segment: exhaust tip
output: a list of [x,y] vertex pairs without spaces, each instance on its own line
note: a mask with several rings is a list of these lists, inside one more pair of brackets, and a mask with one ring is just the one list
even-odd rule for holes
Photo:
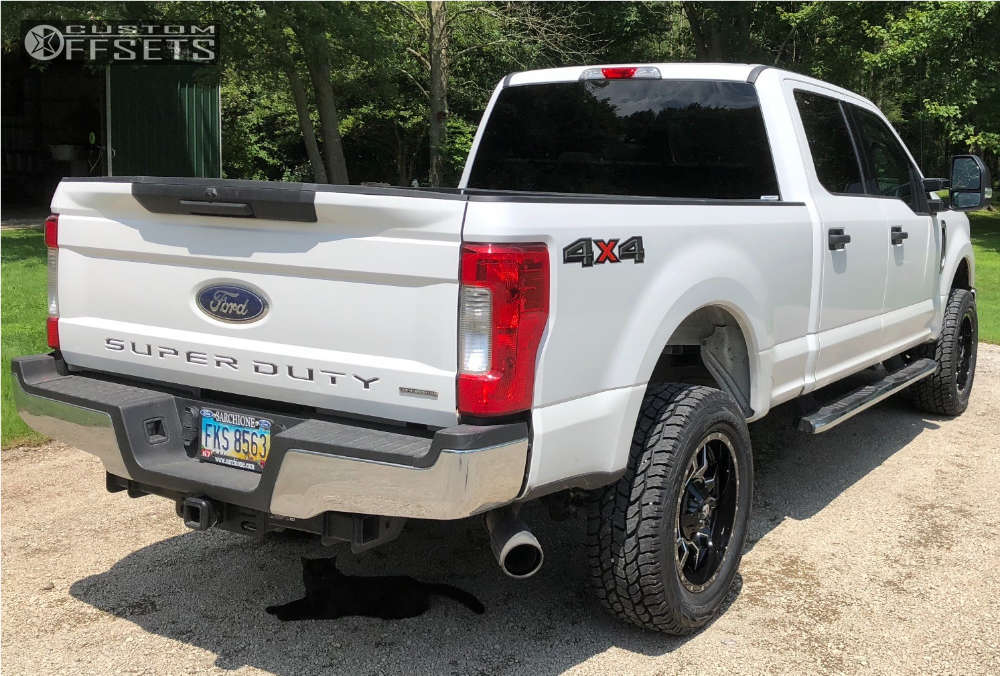
[[486,523],[491,539],[491,547],[498,564],[507,576],[517,579],[522,579],[533,576],[542,566],[544,559],[543,550],[536,537],[517,517],[513,509],[508,507],[489,512],[486,516]]
[[533,576],[541,567],[544,559],[542,549],[535,544],[525,542],[512,546],[502,560],[501,567],[507,575],[513,578],[521,579]]

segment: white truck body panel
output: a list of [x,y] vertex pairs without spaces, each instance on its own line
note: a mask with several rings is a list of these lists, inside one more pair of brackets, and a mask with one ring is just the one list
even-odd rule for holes
[[[944,302],[958,266],[965,259],[972,282],[973,265],[967,218],[961,213],[916,214],[899,199],[830,193],[819,184],[793,94],[797,88],[822,93],[882,114],[865,98],[826,83],[776,69],[726,64],[654,64],[665,78],[755,82],[781,199],[727,201],[678,201],[508,194],[359,194],[334,190],[316,192],[316,224],[149,213],[129,194],[129,183],[61,183],[51,206],[60,214],[59,292],[62,351],[69,365],[408,423],[444,426],[460,421],[456,403],[458,275],[461,242],[545,242],[549,252],[550,303],[548,321],[536,359],[530,459],[521,497],[586,476],[613,476],[625,467],[638,410],[664,346],[697,344],[703,336],[684,335],[677,327],[699,310],[715,307],[731,316],[745,339],[749,383],[747,419],[762,418],[772,406],[807,393],[935,337],[940,332]],[[272,309],[264,320],[244,326],[223,325],[198,310],[192,299],[202,284],[234,278],[267,294]],[[559,252],[576,238],[623,239],[642,235],[647,261],[589,268],[564,264]],[[496,88],[478,130],[458,189],[465,188],[499,94],[508,86],[577,81],[584,66],[513,74]],[[829,251],[826,233],[833,227],[845,228],[854,239],[845,251]],[[910,234],[903,247],[889,247],[888,228],[899,225]],[[251,368],[256,360],[278,365],[277,374],[256,377]],[[407,396],[399,388],[433,392],[435,398]],[[125,349],[108,350],[108,336],[124,342]],[[217,360],[216,355],[236,358],[239,369]],[[942,252],[942,222],[946,222],[947,250]]]
[[[464,201],[324,192],[316,193],[317,223],[148,213],[131,195],[129,183],[63,182],[53,200],[52,209],[60,215],[59,285],[62,351],[70,364],[84,368],[365,415],[444,426],[456,422],[455,391],[459,244]],[[262,320],[245,325],[224,324],[196,308],[195,291],[208,283],[235,279],[261,290],[269,300],[270,309]],[[400,387],[437,393],[437,397],[401,395]],[[124,343],[126,349],[108,350],[108,337]]]
[[[964,213],[949,211],[932,216],[915,214],[899,200],[863,195],[831,195],[819,185],[792,93],[797,88],[820,92],[882,114],[869,100],[819,80],[768,68],[755,79],[784,206],[679,206],[671,205],[470,203],[463,235],[470,241],[545,241],[554,247],[579,236],[623,237],[642,232],[648,249],[661,251],[663,265],[652,273],[627,264],[595,273],[552,263],[553,293],[549,327],[539,354],[535,395],[533,456],[525,494],[573,475],[614,471],[626,465],[634,423],[647,381],[662,350],[679,324],[698,308],[715,305],[731,311],[747,340],[751,369],[751,421],[764,416],[771,407],[850,375],[937,335],[946,295],[958,261],[972,256],[969,244],[955,260],[950,275],[935,268],[941,258],[940,219],[968,224]],[[578,80],[585,67],[572,67],[513,74],[495,90],[476,135],[459,187],[468,186],[471,168],[495,101],[505,86]],[[655,64],[665,78],[745,81],[754,67],[728,64]],[[855,239],[846,253],[827,250],[827,227],[845,227]],[[889,225],[902,225],[911,237],[903,248],[887,247]],[[950,232],[949,250],[969,241],[960,226]],[[596,331],[595,326],[621,326],[619,331]]]

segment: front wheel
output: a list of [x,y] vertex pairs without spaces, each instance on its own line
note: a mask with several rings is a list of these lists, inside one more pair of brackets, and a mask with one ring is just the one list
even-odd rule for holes
[[945,309],[943,325],[940,337],[934,344],[926,347],[927,356],[938,362],[938,369],[935,374],[916,383],[909,388],[909,398],[921,409],[930,413],[953,416],[960,414],[967,408],[975,374],[978,340],[978,317],[974,293],[964,289],[952,289]]
[[650,390],[644,401],[633,438],[628,468],[620,481],[596,492],[590,501],[588,519],[588,555],[592,583],[601,601],[614,615],[641,627],[672,634],[689,634],[701,628],[718,612],[737,572],[747,532],[751,503],[753,475],[751,446],[746,424],[735,399],[717,389],[670,383]]

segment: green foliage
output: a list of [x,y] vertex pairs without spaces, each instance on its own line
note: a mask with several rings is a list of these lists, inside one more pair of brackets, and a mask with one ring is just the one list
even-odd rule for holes
[[222,87],[222,155],[225,160],[224,171],[227,177],[259,180],[312,181],[312,174],[305,157],[302,139],[294,106],[281,83],[274,78],[246,80],[235,78],[225,78]]
[[[497,81],[511,71],[581,63],[707,60],[769,63],[818,77],[866,95],[887,113],[928,175],[945,175],[949,155],[969,151],[982,154],[996,177],[1000,177],[1000,5],[994,2],[614,2],[458,2],[448,2],[448,140],[444,149],[446,178],[457,181],[471,134]],[[334,3],[174,2],[2,3],[3,45],[8,52],[20,49],[19,21],[24,18],[146,18],[214,20],[223,26],[223,155],[227,177],[308,180],[311,170],[284,68],[291,62],[303,83],[310,81],[303,59],[303,44],[327,54],[351,182],[374,181],[401,183],[427,178],[429,76],[418,56],[427,50],[425,2]],[[313,126],[320,130],[312,97]]]
[[927,175],[946,175],[949,155],[962,152],[982,154],[997,176],[1000,165],[1000,65],[1000,4],[993,2],[949,2],[873,3],[805,3],[777,10],[794,34],[791,49],[782,53],[782,64],[859,92],[874,101],[893,122]]
[[447,121],[448,134],[445,152],[445,163],[448,174],[456,178],[461,175],[476,131],[476,125],[458,117],[453,117]]
[[[957,148],[996,157],[1000,150],[1000,42],[1000,7],[994,3],[918,3],[906,7],[901,14],[883,24],[869,27],[867,32],[878,41],[879,50],[863,53],[863,61],[872,71],[893,75],[900,88],[894,95],[901,110],[911,113],[912,119],[929,121],[942,131],[947,141]],[[906,82],[917,84],[907,88]]]

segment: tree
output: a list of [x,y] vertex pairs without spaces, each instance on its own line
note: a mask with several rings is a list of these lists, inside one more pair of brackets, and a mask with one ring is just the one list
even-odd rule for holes
[[407,3],[398,3],[399,7],[408,14],[419,31],[420,47],[408,46],[407,50],[424,68],[428,74],[429,86],[421,88],[429,102],[429,181],[432,186],[440,186],[442,177],[442,148],[447,136],[448,98],[448,46],[451,26],[447,14],[446,4],[440,0],[428,0],[423,12]]
[[299,76],[296,62],[287,38],[284,17],[276,13],[273,6],[269,6],[267,10],[266,35],[269,39],[269,43],[275,46],[275,56],[287,80],[295,106],[297,118],[302,134],[305,147],[315,182],[327,184],[330,175],[321,153],[312,120],[308,96],[302,80]]
[[882,24],[869,27],[868,33],[879,45],[878,49],[863,53],[864,64],[873,72],[883,74],[899,84],[899,88],[890,98],[918,125],[925,122],[942,131],[946,140],[961,150],[983,155],[991,162],[996,176],[1000,151],[1000,75],[1000,4],[992,3],[915,3]]
[[884,110],[928,173],[944,173],[950,153],[970,151],[983,154],[995,176],[1000,176],[1000,39],[1000,3],[780,2],[529,2],[261,3],[160,2],[1,3],[4,51],[22,50],[19,24],[22,18],[166,19],[215,21],[224,27],[221,57],[224,164],[226,175],[287,180],[409,182],[415,177],[439,185],[453,184],[462,168],[475,129],[496,82],[512,71],[569,64],[707,60],[773,64],[824,79],[866,95]]
[[795,30],[797,47],[792,59],[781,62],[789,67],[857,91],[874,101],[894,123],[926,173],[947,176],[949,155],[960,152],[981,152],[996,177],[1000,167],[1000,80],[995,76],[1000,69],[1000,3],[804,3],[788,11],[778,8],[784,22]]
[[[549,65],[560,65],[562,60],[579,60],[594,52],[587,41],[593,35],[582,31],[583,23],[578,20],[584,13],[573,3],[493,2],[444,2],[429,0],[425,3],[397,2],[396,6],[411,20],[416,41],[406,46],[406,52],[422,66],[423,78],[412,77],[429,103],[429,182],[436,187],[444,181],[449,127],[461,128],[462,138],[472,138],[463,124],[450,122],[449,96],[453,71],[460,60],[488,55],[489,59],[506,65],[507,71]],[[462,80],[474,90],[483,104],[490,88],[483,87],[481,69],[476,80]]]
[[772,63],[779,59],[791,34],[788,27],[781,19],[779,11],[784,8],[796,6],[802,3],[750,2],[683,2],[682,6],[690,31],[690,36],[698,60],[715,62]]
[[283,6],[288,13],[289,23],[298,40],[314,91],[324,145],[325,169],[330,182],[336,184],[349,184],[348,172],[339,129],[339,117],[331,80],[329,35],[322,29],[331,24],[331,13],[329,8],[321,3]]
[[341,55],[344,50],[337,45],[337,38],[326,29],[330,26],[337,26],[342,7],[320,3],[220,3],[209,8],[212,18],[224,25],[226,30],[223,53],[229,77],[245,77],[250,73],[269,79],[278,73],[284,78],[294,109],[313,180],[317,182],[349,183],[349,176],[339,128],[339,117],[331,74],[331,59]]

